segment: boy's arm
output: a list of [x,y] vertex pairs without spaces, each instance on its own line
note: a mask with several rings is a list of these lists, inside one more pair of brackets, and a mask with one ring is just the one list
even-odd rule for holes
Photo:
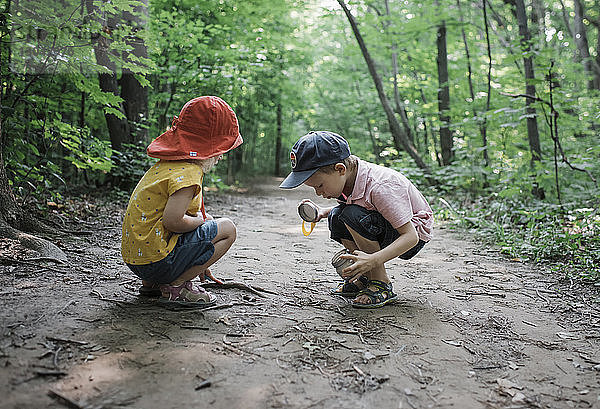
[[196,191],[196,186],[190,186],[178,190],[169,197],[167,201],[163,215],[163,224],[166,229],[175,233],[185,233],[194,230],[204,222],[202,216],[193,216],[186,214],[189,205],[193,198]]
[[415,246],[419,240],[416,230],[410,221],[396,229],[400,235],[395,241],[383,249],[371,254],[356,250],[354,255],[345,255],[340,257],[354,260],[353,264],[345,269],[343,275],[345,277],[352,277],[351,282],[356,281],[361,275],[370,271],[379,265],[381,265],[388,261],[401,255]]

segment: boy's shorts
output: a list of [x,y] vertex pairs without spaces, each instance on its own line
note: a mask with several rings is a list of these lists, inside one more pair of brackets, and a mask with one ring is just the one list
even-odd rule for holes
[[127,264],[131,271],[135,273],[139,278],[153,283],[164,284],[169,284],[175,280],[191,267],[205,264],[211,258],[214,253],[214,246],[212,241],[216,236],[218,230],[216,221],[210,220],[205,222],[194,230],[180,235],[174,249],[163,259],[159,261],[142,265],[135,265]]
[[[348,226],[358,233],[361,236],[369,240],[378,242],[381,248],[385,248],[398,238],[400,235],[384,217],[379,212],[372,210],[368,210],[363,207],[356,205],[347,205],[343,203],[332,209],[328,217],[329,228],[331,232],[331,238],[341,243],[341,239],[354,240],[347,227]],[[422,249],[426,242],[420,239],[419,242],[412,248],[399,257],[403,259],[409,259],[413,257]]]

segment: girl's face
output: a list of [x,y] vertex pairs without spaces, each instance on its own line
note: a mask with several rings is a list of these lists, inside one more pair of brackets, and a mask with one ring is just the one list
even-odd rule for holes
[[335,172],[329,173],[318,171],[303,183],[308,186],[314,188],[316,195],[327,199],[336,198],[342,194],[346,180],[346,167],[342,164],[337,164]]

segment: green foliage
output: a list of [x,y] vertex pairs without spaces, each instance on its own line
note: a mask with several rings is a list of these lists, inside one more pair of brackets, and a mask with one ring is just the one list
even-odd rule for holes
[[[119,95],[101,91],[97,75],[109,72],[107,68],[96,62],[93,39],[100,35],[113,41],[106,50],[121,69],[127,69],[141,75],[142,80],[151,65],[150,60],[133,56],[132,49],[127,40],[134,36],[132,27],[122,25],[111,31],[102,26],[93,13],[84,9],[85,3],[80,1],[40,2],[25,0],[18,2],[2,2],[2,20],[7,23],[2,31],[0,74],[2,89],[2,148],[9,181],[18,194],[24,198],[32,196],[42,199],[47,196],[57,196],[59,190],[64,189],[67,179],[72,186],[84,183],[93,185],[105,183],[107,174],[113,168],[111,142],[107,137],[104,113],[124,117],[117,107],[124,101]],[[95,1],[107,13],[133,12],[133,7],[142,6],[141,2],[124,0],[110,3]]]
[[142,142],[135,144],[123,144],[123,151],[114,151],[112,158],[114,167],[110,174],[114,181],[114,185],[127,196],[131,193],[139,181],[145,173],[157,160],[146,155],[146,145]]
[[[487,2],[492,66],[488,95],[488,53],[481,3],[450,0],[426,0],[419,2],[347,1],[383,82],[383,90],[399,121],[404,114],[416,151],[432,170],[426,175],[392,136],[380,99],[348,21],[337,2],[303,1],[153,0],[146,4],[137,0],[93,1],[97,10],[87,10],[80,0],[1,2],[0,83],[2,90],[2,132],[0,144],[11,184],[21,198],[59,195],[66,186],[115,187],[125,197],[153,161],[145,155],[145,145],[165,130],[186,101],[200,95],[219,95],[235,109],[245,143],[234,151],[205,179],[205,184],[224,188],[242,177],[274,172],[277,138],[281,137],[280,175],[289,169],[288,150],[297,138],[311,129],[326,129],[340,133],[349,140],[353,154],[400,170],[422,187],[458,206],[435,206],[442,217],[451,217],[494,238],[510,255],[554,262],[566,253],[572,269],[594,278],[598,231],[597,215],[576,210],[599,207],[600,151],[598,144],[600,90],[593,89],[564,15],[572,17],[572,3],[541,2],[546,14],[531,24],[530,52],[523,53],[516,18],[504,2]],[[147,138],[115,150],[106,119],[124,117],[128,106],[125,92],[104,92],[98,77],[115,74],[112,80],[122,81],[124,72],[132,73],[148,92],[148,116],[128,124],[136,131],[147,131]],[[438,27],[446,26],[450,96],[450,127],[453,135],[454,163],[440,167],[437,53]],[[535,74],[535,116],[525,110],[523,56],[532,57]],[[529,118],[537,120],[542,158],[533,164],[527,124]],[[585,23],[592,58],[596,60],[599,47],[597,25]],[[593,1],[583,1],[588,23],[599,17]],[[94,45],[104,45],[108,66],[98,63]],[[146,16],[146,24],[123,22],[123,18]],[[534,187],[545,192],[544,201],[534,200]],[[559,119],[552,121],[550,98]],[[146,46],[148,53],[135,52],[140,43]]]
[[[600,214],[597,207],[583,207],[586,203],[550,206],[546,202],[532,201],[524,202],[514,198],[503,198],[496,193],[487,198],[471,198],[454,196],[450,201],[461,205],[451,205],[445,200],[440,201],[445,204],[436,212],[438,220],[453,223],[469,230],[477,240],[484,240],[498,247],[507,255],[513,258],[547,264],[569,277],[589,279],[595,281],[600,281]],[[593,205],[594,201],[586,204]]]

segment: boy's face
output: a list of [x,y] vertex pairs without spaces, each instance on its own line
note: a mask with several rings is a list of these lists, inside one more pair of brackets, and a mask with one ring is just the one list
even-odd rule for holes
[[308,186],[314,188],[316,195],[327,199],[336,198],[342,194],[346,180],[346,168],[343,164],[338,163],[334,172],[330,173],[318,171],[303,183]]

